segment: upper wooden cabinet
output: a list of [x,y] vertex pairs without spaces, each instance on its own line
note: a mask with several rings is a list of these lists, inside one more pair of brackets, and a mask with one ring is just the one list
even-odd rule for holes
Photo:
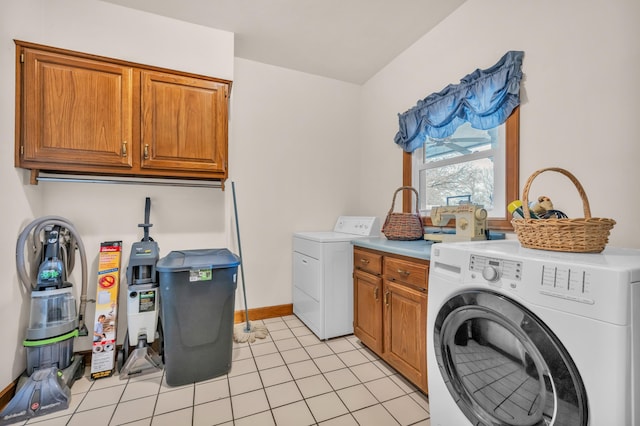
[[142,155],[141,168],[145,170],[166,170],[193,171],[214,173],[225,172],[227,152],[227,107],[228,85],[224,83],[158,72],[143,71],[141,75],[142,83],[142,122],[141,133]]
[[228,99],[231,85],[230,81],[147,66],[24,42],[16,41],[17,49],[16,150],[15,165],[25,169],[84,174],[225,180],[227,176],[228,112]]
[[23,131],[18,141],[21,155],[17,156],[18,166],[29,168],[45,163],[49,168],[61,167],[86,166],[108,167],[129,170],[132,166],[132,156],[127,154],[127,145],[133,141],[132,116],[133,72],[132,68],[23,47],[18,66],[22,68],[21,79],[21,100],[22,124],[18,129]]

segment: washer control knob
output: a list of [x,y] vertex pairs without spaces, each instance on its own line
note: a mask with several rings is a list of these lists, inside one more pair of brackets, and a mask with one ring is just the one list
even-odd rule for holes
[[491,266],[485,266],[483,270],[482,271],[482,275],[484,279],[490,282],[497,282],[500,278],[500,274],[498,270],[495,267]]

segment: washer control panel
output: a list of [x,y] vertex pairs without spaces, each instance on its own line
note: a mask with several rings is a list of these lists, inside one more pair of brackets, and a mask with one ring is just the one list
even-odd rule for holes
[[543,265],[542,268],[541,288],[540,293],[545,295],[588,304],[595,303],[591,296],[591,274],[586,270],[564,266],[550,265]]
[[481,273],[484,279],[490,282],[496,282],[503,278],[506,279],[520,281],[522,274],[522,263],[518,261],[504,259],[474,254],[470,254],[469,269],[472,271]]
[[[539,294],[587,304],[595,304],[591,295],[591,274],[586,270],[574,267],[543,264],[538,278]],[[515,288],[515,282],[522,280],[522,262],[518,261],[475,254],[470,254],[469,271],[480,273],[484,279],[490,283],[496,283],[501,280],[511,281],[510,287]]]

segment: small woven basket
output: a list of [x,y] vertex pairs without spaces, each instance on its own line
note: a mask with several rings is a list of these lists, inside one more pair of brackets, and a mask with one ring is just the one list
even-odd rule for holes
[[[567,171],[560,168],[544,168],[533,173],[528,179],[523,190],[522,206],[525,219],[512,219],[512,224],[522,246],[528,248],[565,252],[588,253],[598,253],[604,250],[611,230],[616,223],[613,219],[601,218],[592,218],[586,193],[577,178]],[[560,173],[568,177],[576,187],[583,203],[584,218],[565,218],[531,219],[529,210],[528,201],[529,191],[534,178],[546,171],[552,171]]]
[[[421,217],[419,211],[419,195],[416,189],[410,186],[404,186],[397,189],[394,193],[392,204],[381,230],[387,239],[391,240],[410,241],[424,238],[424,230]],[[402,190],[408,190],[412,191],[416,198],[415,209],[415,213],[401,212],[394,212],[396,197]]]

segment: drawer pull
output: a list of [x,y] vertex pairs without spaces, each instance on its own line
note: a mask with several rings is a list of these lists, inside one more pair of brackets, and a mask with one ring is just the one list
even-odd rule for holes
[[384,301],[386,306],[388,307],[389,305],[389,296],[390,292],[388,290],[385,294],[385,296]]
[[374,290],[374,295],[375,301],[378,301],[379,289],[377,286]]
[[127,152],[127,141],[123,141],[122,145],[121,154],[122,157],[127,157],[128,153]]
[[147,160],[149,159],[149,146],[150,145],[146,144],[144,146],[144,159]]
[[402,275],[409,276],[410,274],[410,272],[405,270],[398,269],[397,272]]
[[368,259],[362,258],[361,257],[360,262],[365,264],[369,264],[371,262]]

